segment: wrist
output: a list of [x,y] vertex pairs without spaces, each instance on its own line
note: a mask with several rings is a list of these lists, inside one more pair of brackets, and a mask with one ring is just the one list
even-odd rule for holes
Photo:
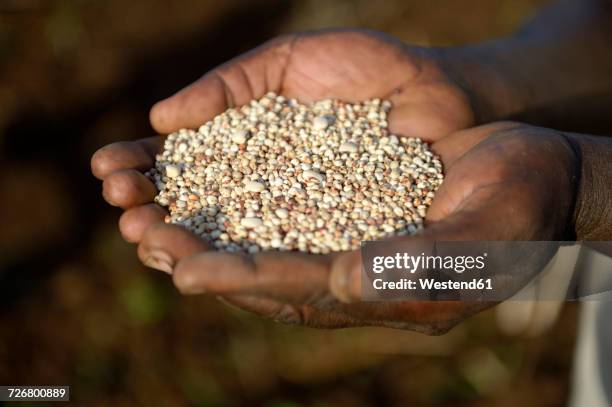
[[577,184],[573,217],[573,222],[577,240],[612,240],[612,192],[611,188],[612,182],[612,139],[605,137],[598,137],[575,134],[565,134],[575,152],[579,166],[577,170]]

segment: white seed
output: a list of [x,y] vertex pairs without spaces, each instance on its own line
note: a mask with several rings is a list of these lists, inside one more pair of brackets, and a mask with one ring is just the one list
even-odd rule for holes
[[342,152],[350,153],[354,153],[358,152],[358,145],[352,142],[346,142],[342,144],[341,143],[339,150],[339,152],[344,153]]
[[275,211],[276,216],[280,219],[287,219],[289,215],[289,212],[285,209],[280,208]]
[[248,135],[248,131],[244,130],[238,130],[234,132],[233,132],[231,136],[231,140],[235,143],[238,144],[242,144],[246,143]]
[[263,183],[255,181],[249,181],[245,182],[245,191],[250,192],[258,193],[263,191],[265,189],[265,185]]
[[312,125],[315,130],[322,130],[326,129],[329,125],[328,117],[324,116],[318,116],[313,119]]
[[263,225],[263,223],[262,219],[254,217],[246,217],[241,220],[241,225],[246,228],[251,229],[253,229]]
[[165,167],[166,173],[166,175],[170,178],[177,178],[181,173],[181,169],[179,166],[175,165],[168,165]]
[[302,177],[303,175],[304,180],[309,181],[307,180],[315,179],[320,182],[324,181],[324,176],[321,174],[315,171],[311,170],[308,170],[303,172]]

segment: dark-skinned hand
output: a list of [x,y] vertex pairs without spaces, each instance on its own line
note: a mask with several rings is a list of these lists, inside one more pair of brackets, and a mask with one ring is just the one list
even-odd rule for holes
[[[505,123],[448,134],[473,124],[475,115],[468,95],[442,67],[435,54],[423,49],[411,48],[379,34],[356,32],[331,32],[285,37],[275,40],[214,70],[192,85],[153,107],[150,120],[157,131],[167,133],[182,127],[195,127],[230,106],[242,104],[271,90],[305,102],[328,97],[354,101],[377,97],[390,99],[395,105],[388,122],[393,133],[420,137],[431,142],[445,165],[446,179],[429,210],[427,228],[419,238],[445,240],[497,239],[518,240],[553,240],[565,233],[572,200],[573,155],[562,136],[549,131]],[[104,180],[104,196],[112,204],[127,209],[120,221],[120,229],[126,240],[139,243],[138,255],[149,266],[173,272],[174,282],[182,293],[193,294],[207,292],[220,295],[241,308],[282,321],[324,327],[376,325],[405,328],[431,333],[443,332],[464,318],[490,305],[483,303],[436,302],[360,303],[360,257],[358,252],[322,256],[268,252],[249,258],[208,250],[204,242],[180,227],[161,223],[166,211],[151,202],[157,191],[141,172],[151,167],[162,140],[156,137],[134,142],[117,143],[101,149],[91,160],[94,175]]]
[[[254,313],[288,323],[298,323],[316,327],[383,326],[410,329],[428,333],[444,332],[465,318],[494,304],[490,303],[445,301],[441,302],[361,302],[361,257],[359,251],[339,253],[325,256],[285,252],[266,252],[250,257],[210,250],[204,242],[182,227],[160,223],[164,213],[159,207],[149,204],[130,209],[122,216],[121,231],[129,240],[140,240],[138,254],[145,264],[172,273],[175,285],[184,294],[210,293],[222,296],[235,305]],[[432,147],[443,161],[446,177],[429,210],[425,229],[418,235],[399,239],[456,240],[562,240],[571,226],[576,163],[574,153],[564,137],[554,131],[512,123],[497,123],[458,132],[434,143]],[[148,141],[116,146],[122,153],[144,151],[142,145]],[[146,200],[140,188],[126,187],[135,199]],[[135,239],[132,235],[137,228],[139,236]]]

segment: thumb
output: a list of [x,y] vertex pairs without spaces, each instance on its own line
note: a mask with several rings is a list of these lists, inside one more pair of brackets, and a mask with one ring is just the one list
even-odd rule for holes
[[251,51],[233,59],[207,73],[200,79],[170,97],[155,104],[150,113],[150,121],[155,130],[160,133],[165,134],[184,128],[194,128],[199,126],[216,115],[231,107],[240,106],[271,91],[280,92],[284,68],[288,59],[292,38],[288,36],[274,39]]

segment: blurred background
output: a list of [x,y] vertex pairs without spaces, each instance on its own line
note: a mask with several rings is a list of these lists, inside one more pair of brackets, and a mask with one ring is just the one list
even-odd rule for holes
[[282,32],[336,26],[354,26],[381,29],[409,42],[426,45],[449,45],[480,41],[508,34],[543,5],[543,0],[437,0],[433,1],[303,0],[264,1],[144,0],[70,1],[0,0],[0,384],[31,385],[42,384],[72,385],[72,400],[84,405],[256,405],[269,406],[402,405],[549,406],[563,404],[568,396],[577,314],[575,304],[565,304],[557,318],[531,331],[507,325],[496,310],[486,311],[439,338],[385,329],[318,330],[283,326],[232,310],[206,296],[180,298],[166,275],[143,268],[137,261],[134,247],[122,241],[116,226],[120,211],[103,203],[100,184],[89,172],[89,158],[104,143],[153,135],[147,119],[149,107],[229,58]]

